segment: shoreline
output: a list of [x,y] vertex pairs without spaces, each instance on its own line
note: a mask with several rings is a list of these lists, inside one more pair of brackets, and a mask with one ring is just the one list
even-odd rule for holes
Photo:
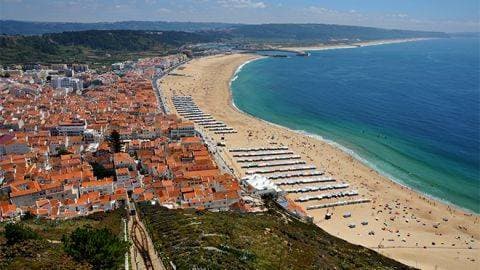
[[419,195],[446,205],[455,209],[466,213],[465,215],[480,216],[480,213],[475,213],[473,210],[461,207],[451,202],[420,191],[415,189],[400,181],[390,174],[376,167],[373,163],[362,157],[358,153],[351,149],[339,143],[329,139],[324,138],[322,135],[310,133],[302,130],[295,130],[279,124],[273,123],[248,113],[243,111],[236,106],[232,97],[232,105],[238,112],[250,117],[254,118],[265,123],[265,124],[272,125],[276,127],[284,129],[288,131],[296,133],[302,136],[307,136],[319,141],[326,143],[350,156],[383,176],[395,184],[407,189],[411,190]]
[[347,49],[363,47],[376,46],[392,44],[401,43],[421,41],[428,40],[437,39],[435,38],[409,38],[405,39],[390,39],[382,40],[362,41],[349,44],[321,44],[309,46],[303,46],[283,47],[279,47],[279,49],[285,49],[295,51],[316,51],[336,49]]
[[[444,204],[460,211],[466,212],[467,214],[480,216],[480,213],[477,213],[473,210],[459,206],[449,201],[421,191],[409,186],[389,173],[378,168],[374,163],[363,157],[353,150],[333,140],[327,139],[321,135],[312,133],[302,130],[296,130],[279,124],[273,123],[261,118],[244,111],[239,108],[236,105],[233,98],[233,93],[231,87],[232,82],[234,81],[243,67],[253,62],[268,57],[259,55],[258,58],[246,61],[236,69],[229,82],[229,87],[231,106],[240,113],[258,120],[270,125],[285,129],[291,132],[294,132],[300,135],[307,136],[322,142],[329,144],[367,166],[394,183],[410,190],[420,195]],[[392,44],[392,43],[382,43],[380,44],[373,44],[367,46],[375,46],[379,45]],[[394,42],[394,43],[411,42],[417,41],[417,40],[403,41]],[[359,47],[350,47],[354,49]],[[334,48],[337,49],[344,49],[342,48]]]
[[[266,58],[268,57],[266,56],[264,56],[258,55],[258,57],[250,60],[248,60],[243,63],[239,66],[238,67],[232,75],[232,76],[229,82],[229,87],[231,87],[231,83],[237,78],[237,74],[241,71],[242,68],[248,64],[252,63],[252,62]],[[232,99],[232,104],[233,102],[233,96]],[[237,108],[236,105],[235,108]],[[231,90],[230,91],[231,93]]]
[[[427,269],[433,269],[438,266],[448,269],[459,264],[468,269],[475,269],[479,263],[472,260],[478,250],[477,242],[480,238],[480,234],[475,227],[478,217],[425,196],[382,175],[343,150],[323,140],[253,116],[240,110],[234,103],[230,87],[231,81],[235,76],[239,68],[244,66],[245,62],[259,59],[259,55],[220,55],[195,60],[180,72],[188,73],[192,78],[169,76],[163,82],[166,95],[184,94],[192,96],[199,107],[219,120],[223,121],[238,130],[239,134],[226,136],[225,141],[229,147],[256,146],[266,145],[272,143],[288,146],[308,162],[326,170],[326,174],[346,181],[361,191],[362,196],[372,199],[372,203],[355,206],[337,207],[331,210],[336,213],[330,222],[323,220],[325,210],[312,210],[306,211],[315,218],[315,224],[331,234],[356,244],[362,245],[407,264]],[[399,223],[392,209],[401,212],[402,206],[404,213],[408,213],[417,223],[405,221]],[[370,222],[368,226],[352,230],[345,227],[350,222],[359,222],[367,216]],[[441,233],[426,225],[440,221],[448,215],[450,221],[442,223]],[[341,217],[343,211],[349,211],[356,217],[346,220]],[[475,242],[471,251],[470,246],[457,240],[466,238]],[[367,232],[372,229],[376,232],[375,236],[367,236]],[[396,234],[404,236],[407,242],[400,241]],[[222,152],[227,161],[232,160],[225,151]],[[275,141],[265,136],[275,135]],[[233,162],[231,167],[241,171]],[[437,246],[432,242],[445,241]],[[464,226],[469,230],[458,229]],[[210,137],[218,139],[213,133]],[[384,248],[378,248],[380,242]],[[456,252],[451,252],[451,248],[455,248]],[[390,243],[392,236],[395,241]],[[394,221],[390,220],[394,216]]]

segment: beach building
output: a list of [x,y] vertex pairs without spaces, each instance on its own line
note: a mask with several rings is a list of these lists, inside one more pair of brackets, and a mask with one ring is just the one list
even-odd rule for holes
[[283,194],[283,190],[267,178],[263,176],[256,174],[255,174],[242,178],[242,180],[241,181],[243,185],[250,193],[257,195],[264,195],[268,194],[273,195],[277,195],[278,193]]

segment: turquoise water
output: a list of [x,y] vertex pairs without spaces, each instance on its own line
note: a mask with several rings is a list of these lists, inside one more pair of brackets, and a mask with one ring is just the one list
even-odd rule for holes
[[296,130],[320,136],[339,144],[382,173],[397,181],[421,192],[475,212],[480,213],[480,122],[479,118],[480,96],[479,39],[439,39],[359,48],[314,51],[310,57],[266,58],[254,61],[242,67],[233,79],[231,86],[235,105],[240,109],[259,118]]

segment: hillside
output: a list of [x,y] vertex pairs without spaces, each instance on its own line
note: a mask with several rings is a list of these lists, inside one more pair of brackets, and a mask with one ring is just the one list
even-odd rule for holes
[[302,222],[292,217],[273,203],[270,203],[268,212],[256,214],[252,213],[246,214],[231,212],[215,212],[188,210],[171,210],[157,205],[139,204],[138,209],[159,254],[165,262],[171,261],[180,269],[333,269],[410,269],[406,266],[379,254],[369,249],[352,244],[328,234],[313,224]]
[[0,269],[90,269],[93,267],[85,262],[81,262],[77,261],[67,254],[61,241],[63,235],[68,235],[77,229],[87,227],[96,229],[105,228],[109,230],[121,240],[123,237],[123,227],[122,218],[126,217],[125,209],[118,209],[109,213],[97,213],[90,216],[61,221],[61,220],[56,221],[32,218],[19,223],[30,230],[37,235],[36,239],[29,239],[20,241],[14,244],[7,244],[5,233],[5,229],[6,223],[0,223]]
[[45,34],[41,36],[0,36],[0,64],[6,64],[32,62],[44,63],[61,62],[66,62],[109,63],[122,60],[126,60],[135,56],[148,56],[148,52],[153,55],[165,54],[170,50],[174,50],[185,44],[215,41],[216,39],[215,34],[205,33],[194,33],[174,31],[143,31],[121,30],[104,31],[96,30],[87,30],[89,31],[69,32]]

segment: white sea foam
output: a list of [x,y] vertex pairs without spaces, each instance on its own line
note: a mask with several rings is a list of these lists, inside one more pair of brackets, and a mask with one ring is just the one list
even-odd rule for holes
[[[381,169],[374,163],[364,158],[355,151],[340,144],[334,141],[327,139],[320,135],[310,133],[303,130],[293,130],[286,128],[287,129],[302,135],[307,136],[326,143],[340,150],[359,161],[368,167],[374,170],[383,176],[389,179],[399,185],[407,189],[418,193],[426,197],[460,209],[466,212],[470,213],[474,213],[472,210],[464,208],[442,198],[436,197],[430,194],[425,193],[410,187],[400,179],[385,171]],[[280,126],[284,128],[286,127]]]
[[237,74],[241,71],[244,66],[254,61],[265,58],[266,57],[257,57],[259,58],[252,59],[245,62],[240,65],[236,70],[233,75],[231,80],[230,80],[229,85],[231,88],[231,84],[237,79],[238,79],[238,75]]
[[248,64],[257,60],[259,60],[264,58],[266,57],[257,57],[259,58],[252,59],[245,62],[238,67],[234,73],[234,79],[230,80],[232,81],[236,79],[238,73],[242,70],[244,66]]
[[374,163],[366,159],[353,150],[342,145],[334,141],[327,139],[320,135],[307,132],[303,130],[294,130],[284,126],[267,121],[248,113],[241,110],[237,107],[232,99],[231,103],[234,108],[241,113],[245,114],[267,124],[306,136],[328,144],[340,150],[350,156],[359,161],[363,164],[372,169],[381,175],[392,181],[397,184],[407,189],[420,194],[430,199],[438,201],[445,204],[456,208],[468,213],[476,213],[469,209],[460,206],[455,204],[454,203],[443,198],[436,197],[430,194],[414,189],[406,184],[401,180],[395,177],[389,173],[381,169]]

